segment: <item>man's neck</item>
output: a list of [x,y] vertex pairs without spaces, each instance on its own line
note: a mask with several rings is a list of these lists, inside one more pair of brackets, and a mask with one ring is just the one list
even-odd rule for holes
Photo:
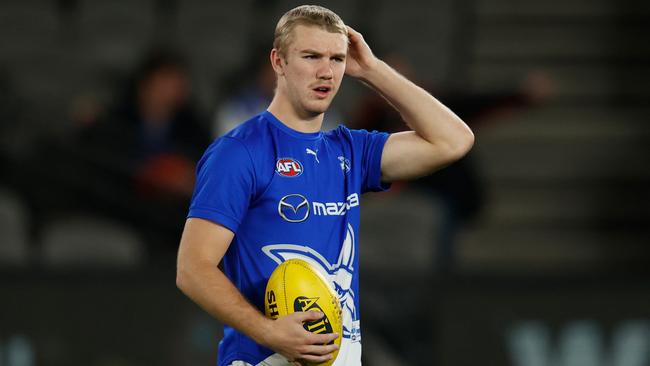
[[312,115],[305,111],[301,115],[289,101],[278,94],[276,94],[268,108],[268,111],[290,128],[302,133],[311,133],[318,132],[321,130],[324,114]]

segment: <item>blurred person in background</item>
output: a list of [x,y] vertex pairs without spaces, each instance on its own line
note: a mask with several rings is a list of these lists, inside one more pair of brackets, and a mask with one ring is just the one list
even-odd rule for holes
[[[391,182],[426,175],[466,154],[473,144],[473,133],[456,115],[425,91],[402,76],[375,56],[361,35],[345,25],[338,15],[320,6],[301,6],[286,12],[277,25],[270,60],[276,75],[277,88],[268,109],[249,119],[213,143],[199,162],[197,182],[178,253],[177,286],[188,296],[213,316],[226,324],[218,358],[219,365],[281,365],[328,361],[337,347],[332,341],[340,335],[341,345],[335,365],[361,365],[361,338],[358,289],[359,255],[358,235],[360,222],[359,197],[364,192],[386,190]],[[271,273],[284,258],[309,258],[332,278],[342,306],[343,334],[313,334],[305,330],[302,322],[322,319],[323,313],[309,311],[292,313],[274,320],[264,317],[264,288]],[[343,126],[326,133],[322,132],[323,118],[339,88],[344,74],[365,82],[390,102],[412,130],[392,134],[349,129]]]
[[[470,153],[455,163],[433,174],[414,181],[415,186],[438,200],[433,201],[442,208],[441,222],[436,227],[440,228],[433,244],[435,248],[434,269],[437,273],[444,274],[454,272],[456,265],[456,248],[457,234],[478,216],[485,202],[485,195],[475,157]],[[519,84],[517,90],[498,93],[476,93],[461,91],[442,91],[428,88],[435,91],[435,95],[460,117],[474,130],[479,130],[489,124],[514,113],[520,113],[522,109],[542,104],[553,94],[553,79],[544,71],[532,70],[526,74]],[[399,115],[394,109],[387,105],[383,99],[374,93],[366,93],[357,104],[357,108],[352,113],[352,124],[355,128],[374,129],[392,132],[405,131],[405,125],[397,123]],[[419,80],[409,62],[398,55],[390,54],[385,57],[401,73],[413,80]]]
[[[436,271],[441,274],[452,273],[457,270],[457,241],[458,233],[477,218],[485,204],[486,198],[480,170],[477,166],[475,155],[469,154],[456,163],[442,170],[437,174],[425,177],[415,182],[421,189],[429,192],[438,197],[444,209],[436,244]],[[545,72],[532,70],[523,77],[516,90],[489,94],[458,91],[440,93],[440,99],[457,113],[473,130],[478,131],[512,115],[542,104],[553,94],[553,81]]]
[[[106,115],[94,123],[86,123],[80,135],[79,144],[88,158],[87,171],[99,182],[105,175],[101,171],[109,171],[113,173],[108,189],[114,190],[113,194],[98,193],[102,198],[98,204],[112,214],[134,223],[144,234],[154,253],[162,248],[173,249],[181,229],[177,220],[182,217],[193,188],[195,162],[210,141],[207,131],[199,121],[198,115],[190,103],[191,86],[187,69],[182,58],[172,51],[160,49],[149,54],[138,68],[124,95]],[[99,187],[106,186],[105,182],[100,182]]]
[[139,70],[132,90],[109,118],[108,124],[100,128],[98,132],[110,134],[115,133],[121,135],[120,150],[126,149],[131,160],[130,164],[139,193],[143,197],[157,197],[164,200],[171,196],[189,197],[193,188],[194,162],[209,142],[200,123],[196,113],[189,104],[190,86],[187,70],[180,57],[168,51],[157,51],[146,59]]

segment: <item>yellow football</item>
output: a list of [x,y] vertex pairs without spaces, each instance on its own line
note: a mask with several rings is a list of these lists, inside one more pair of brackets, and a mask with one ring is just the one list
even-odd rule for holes
[[[299,311],[319,311],[325,314],[323,318],[302,324],[305,329],[314,333],[331,333],[336,332],[340,336],[333,342],[340,346],[342,335],[342,320],[341,309],[337,294],[324,276],[305,261],[298,259],[290,259],[279,265],[272,273],[267,283],[265,297],[265,315],[270,318],[276,319],[282,316]],[[338,354],[338,350],[332,354],[332,360],[318,364],[324,366],[332,365]]]

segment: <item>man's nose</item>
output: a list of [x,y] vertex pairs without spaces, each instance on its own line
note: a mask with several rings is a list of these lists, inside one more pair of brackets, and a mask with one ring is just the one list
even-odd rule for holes
[[329,60],[327,61],[322,63],[319,68],[317,74],[317,78],[322,79],[329,80],[333,78],[333,71],[331,66]]

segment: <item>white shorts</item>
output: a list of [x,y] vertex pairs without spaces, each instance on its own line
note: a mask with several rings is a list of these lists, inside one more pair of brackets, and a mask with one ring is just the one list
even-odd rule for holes
[[290,366],[295,364],[290,362],[284,357],[276,353],[267,358],[256,365],[253,365],[243,361],[234,361],[228,366]]

